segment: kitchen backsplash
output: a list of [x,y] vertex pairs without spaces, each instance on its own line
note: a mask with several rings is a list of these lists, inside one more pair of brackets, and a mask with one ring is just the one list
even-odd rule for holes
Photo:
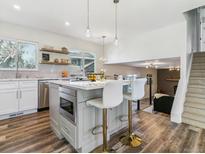
[[[71,65],[60,66],[58,65],[45,65],[39,64],[39,67],[37,71],[19,71],[19,73],[21,78],[57,78],[61,77],[61,72],[65,70],[66,70],[70,73],[68,74],[80,74],[81,72],[79,67]],[[0,79],[15,78],[16,74],[16,71],[14,70],[0,70]]]

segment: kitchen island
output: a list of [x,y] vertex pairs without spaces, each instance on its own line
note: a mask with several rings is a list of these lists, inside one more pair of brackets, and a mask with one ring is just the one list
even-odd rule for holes
[[[79,152],[89,152],[97,147],[102,144],[102,111],[92,106],[87,105],[86,101],[91,99],[96,98],[102,97],[102,91],[106,81],[100,81],[96,82],[84,81],[74,82],[66,81],[62,81],[50,81],[50,90],[49,94],[50,100],[50,110],[51,126],[54,131],[59,138],[66,138],[69,143]],[[123,115],[127,115],[127,103],[121,103],[120,105],[112,109],[108,109],[108,141],[112,134],[127,126],[127,121],[121,119]],[[124,86],[128,85],[130,81],[122,81]]]

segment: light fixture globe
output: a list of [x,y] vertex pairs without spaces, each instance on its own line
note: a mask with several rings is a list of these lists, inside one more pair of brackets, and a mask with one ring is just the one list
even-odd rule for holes
[[100,61],[105,62],[106,62],[106,59],[104,55],[105,49],[105,40],[106,36],[104,34],[102,37],[102,41],[103,53],[102,57],[99,58]]
[[89,27],[86,29],[86,33],[85,34],[87,38],[90,38],[91,36],[91,31]]
[[114,43],[115,46],[118,46],[119,45],[119,41],[118,38],[115,38]]

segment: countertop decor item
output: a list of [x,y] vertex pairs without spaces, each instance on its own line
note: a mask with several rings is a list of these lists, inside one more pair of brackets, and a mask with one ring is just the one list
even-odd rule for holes
[[65,47],[63,47],[61,48],[63,52],[68,52],[68,49]]
[[62,71],[62,77],[68,77],[69,74],[67,70],[63,70],[65,71]]
[[89,74],[88,77],[89,80],[94,82],[95,80],[96,82],[96,77],[97,79],[96,74],[92,73],[94,74]]
[[54,61],[55,63],[59,63],[59,59],[56,58]]

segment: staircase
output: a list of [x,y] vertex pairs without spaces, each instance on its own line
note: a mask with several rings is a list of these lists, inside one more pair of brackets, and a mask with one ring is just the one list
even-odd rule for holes
[[192,68],[191,69],[189,82],[188,89],[186,96],[186,102],[185,100],[184,110],[182,118],[183,123],[189,124],[197,127],[204,128],[205,130],[205,52],[200,52],[202,53],[195,53],[193,56]]

